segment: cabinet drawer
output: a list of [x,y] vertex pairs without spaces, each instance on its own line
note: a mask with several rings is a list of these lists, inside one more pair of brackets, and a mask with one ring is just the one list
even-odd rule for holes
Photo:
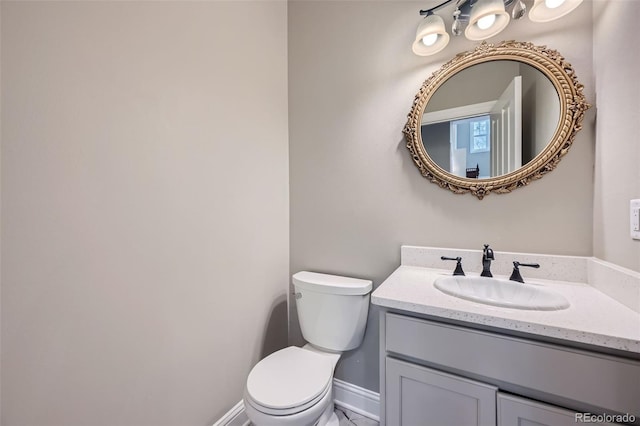
[[411,357],[445,369],[468,372],[488,382],[507,384],[554,396],[563,401],[574,402],[577,407],[587,405],[619,413],[630,413],[640,418],[640,362],[631,360],[507,336],[419,319],[386,312],[386,351]]
[[[535,401],[498,392],[497,397],[497,410],[498,419],[497,426],[529,425],[536,426],[576,426],[585,414],[585,413],[578,414],[572,411]],[[612,423],[593,422],[589,421],[589,425],[602,426],[616,426]]]

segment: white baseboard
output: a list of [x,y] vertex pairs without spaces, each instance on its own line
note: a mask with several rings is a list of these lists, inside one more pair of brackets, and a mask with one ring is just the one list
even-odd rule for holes
[[239,402],[221,418],[212,425],[215,426],[249,426],[249,420],[245,412],[244,405],[242,400]]
[[333,379],[333,392],[335,405],[349,410],[368,418],[379,422],[380,402],[380,394],[358,386],[338,379]]
[[[346,409],[373,420],[379,421],[379,412],[380,400],[379,393],[373,392],[369,390],[338,379],[333,379],[333,392],[335,405]],[[243,401],[240,401],[228,412],[221,418],[215,422],[213,426],[245,426],[249,425],[249,421],[245,412]]]

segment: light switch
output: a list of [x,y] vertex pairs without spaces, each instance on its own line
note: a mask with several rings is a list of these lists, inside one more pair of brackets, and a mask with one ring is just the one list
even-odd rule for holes
[[630,200],[630,233],[632,238],[635,239],[640,240],[640,199]]

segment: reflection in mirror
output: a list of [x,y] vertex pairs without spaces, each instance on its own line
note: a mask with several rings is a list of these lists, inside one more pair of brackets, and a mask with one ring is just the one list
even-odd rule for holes
[[[489,194],[505,194],[528,185],[554,170],[573,143],[589,105],[582,92],[584,87],[579,81],[570,63],[557,51],[530,43],[511,40],[493,44],[483,42],[471,51],[459,53],[427,78],[416,95],[403,132],[410,155],[423,177],[442,188],[458,194],[469,193],[481,200]],[[439,128],[429,126],[440,123]]]
[[458,177],[485,179],[503,175],[516,171],[536,157],[552,140],[560,120],[560,99],[553,84],[541,71],[526,63],[509,60],[495,60],[474,65],[455,74],[436,90],[426,106],[421,123],[422,142],[428,155],[442,169]]

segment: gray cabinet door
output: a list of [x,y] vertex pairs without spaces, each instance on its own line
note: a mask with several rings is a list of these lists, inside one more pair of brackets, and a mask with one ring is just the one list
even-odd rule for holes
[[386,356],[386,424],[396,426],[496,426],[496,387],[399,360]]
[[[517,397],[499,392],[497,397],[498,421],[498,426],[575,426],[584,414],[578,414],[577,418],[575,412],[523,398]],[[610,423],[598,423],[586,422],[591,425],[614,425]]]

